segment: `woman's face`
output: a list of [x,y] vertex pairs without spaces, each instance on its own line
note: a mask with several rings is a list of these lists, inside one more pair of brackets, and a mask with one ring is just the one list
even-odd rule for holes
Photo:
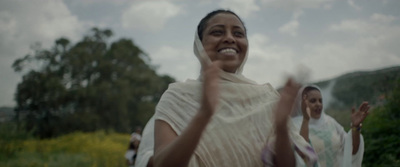
[[212,62],[213,61],[220,60],[222,63],[222,70],[233,73],[239,68],[245,57],[248,47],[248,42],[244,26],[240,20],[234,15],[227,13],[219,13],[211,18],[207,23],[207,25],[203,33],[202,43],[205,50]]
[[133,143],[134,147],[137,148],[138,148],[139,144],[140,144],[140,140],[134,140]]
[[[311,113],[310,114],[311,118],[318,119],[321,117],[322,109],[323,108],[322,97],[320,91],[316,90],[310,90],[306,95],[306,100],[308,100],[310,111],[311,109]],[[302,106],[306,106],[304,102],[304,100]],[[305,109],[305,107],[302,108]]]

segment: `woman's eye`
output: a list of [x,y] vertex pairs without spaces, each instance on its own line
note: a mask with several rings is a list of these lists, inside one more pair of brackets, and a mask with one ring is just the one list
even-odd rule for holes
[[311,103],[315,103],[317,101],[315,99],[311,99],[310,101]]
[[223,31],[219,30],[215,30],[210,33],[214,35],[219,35],[223,34]]
[[234,35],[239,37],[243,37],[244,35],[244,33],[242,32],[234,32]]

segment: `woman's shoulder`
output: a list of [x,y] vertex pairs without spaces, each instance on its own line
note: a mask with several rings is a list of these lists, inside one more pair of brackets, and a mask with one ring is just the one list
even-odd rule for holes
[[333,124],[339,124],[340,125],[332,116],[325,114],[325,117],[326,121],[327,121]]
[[176,81],[178,82],[171,83],[168,85],[168,89],[165,91],[171,91],[186,92],[190,92],[196,89],[197,88],[201,88],[201,82],[197,80],[189,79],[185,81]]
[[344,129],[343,126],[332,117],[328,115],[325,114],[325,119],[327,123],[336,129],[336,130],[341,132],[345,130]]

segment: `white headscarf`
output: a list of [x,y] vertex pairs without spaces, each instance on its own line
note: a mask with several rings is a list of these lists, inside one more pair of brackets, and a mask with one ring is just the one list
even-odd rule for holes
[[[305,88],[309,87],[317,89],[320,93],[321,91],[321,89],[316,85],[308,85],[304,86],[299,90],[297,95],[294,109],[295,109],[293,113],[292,112],[292,117],[295,118],[297,124],[301,123],[302,119],[303,119],[302,104],[303,98],[303,92]],[[325,117],[326,117],[325,114],[324,108],[322,108],[322,110],[320,118],[315,119],[315,118],[310,117],[309,124],[310,128],[312,125],[312,128],[324,128],[325,124],[324,125]],[[300,122],[298,122],[299,120]]]

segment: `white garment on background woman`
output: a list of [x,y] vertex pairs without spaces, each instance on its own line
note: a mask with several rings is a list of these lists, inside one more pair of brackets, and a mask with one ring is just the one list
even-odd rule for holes
[[[360,141],[359,148],[356,154],[352,156],[352,134],[351,129],[347,134],[344,129],[335,119],[328,115],[322,110],[321,116],[318,120],[311,117],[309,121],[309,137],[312,146],[317,153],[318,157],[319,166],[324,167],[340,167],[338,166],[347,167],[361,167],[363,157],[364,149],[364,143],[362,135],[360,135]],[[303,120],[301,104],[302,98],[302,93],[305,87],[313,87],[317,89],[321,92],[321,90],[318,86],[312,85],[310,86],[305,86],[301,89],[300,89],[296,100],[297,110],[292,120],[298,129],[299,132]]]

